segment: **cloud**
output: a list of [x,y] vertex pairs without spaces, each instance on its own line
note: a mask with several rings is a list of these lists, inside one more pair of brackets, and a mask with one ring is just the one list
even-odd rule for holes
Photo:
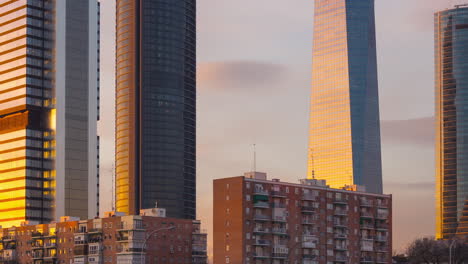
[[286,66],[266,62],[252,61],[231,61],[229,62],[216,62],[202,63],[198,66],[197,81],[198,79],[200,89],[213,89],[217,90],[236,89],[236,91],[251,91],[256,89],[269,87],[272,88],[278,87],[277,84],[285,82],[288,76],[288,70]]
[[423,117],[425,118],[420,118],[404,120],[392,120],[382,121],[381,125],[382,135],[382,139],[384,142],[387,141],[394,143],[402,143],[422,145],[434,145],[435,136],[434,117]]

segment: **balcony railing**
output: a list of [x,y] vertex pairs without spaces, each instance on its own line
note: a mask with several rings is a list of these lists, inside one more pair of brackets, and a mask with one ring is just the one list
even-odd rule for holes
[[361,212],[361,218],[373,218],[374,216],[372,212]]
[[254,214],[254,220],[257,221],[269,221],[271,218],[269,216],[260,214],[256,214],[255,216]]
[[281,259],[286,259],[288,258],[288,254],[286,253],[272,253],[272,258]]
[[369,256],[365,257],[361,257],[361,263],[370,263],[374,262],[374,258]]
[[335,239],[347,239],[347,234],[343,233],[335,233],[334,236]]
[[388,239],[388,237],[386,236],[376,236],[376,241],[381,242],[386,242]]
[[377,219],[384,220],[388,219],[388,214],[382,213],[378,213],[377,215]]
[[253,233],[270,233],[268,228],[259,227],[255,227],[253,231],[255,232]]
[[383,230],[388,230],[388,226],[389,228],[388,224],[376,224],[376,229]]
[[270,258],[270,256],[265,253],[259,253],[255,252],[254,254],[253,252],[253,256],[254,258],[258,258],[265,259]]
[[269,205],[269,203],[265,202],[255,202],[253,205],[254,208],[267,208],[271,207]]
[[253,194],[256,195],[267,195],[269,194],[267,190],[259,189],[254,189]]
[[273,216],[272,221],[277,222],[285,222],[287,221],[285,216]]
[[270,246],[271,242],[268,240],[261,239],[257,239],[254,244],[254,245],[259,246]]
[[287,197],[286,193],[281,191],[271,191],[271,195],[275,197]]
[[311,201],[316,201],[317,197],[311,194],[303,194],[302,196],[302,200]]
[[342,216],[346,216],[348,213],[348,211],[340,209],[336,209],[334,212],[335,215]]
[[334,221],[333,224],[334,222],[334,226],[339,227],[345,227],[349,224],[348,223],[347,221]]
[[373,224],[369,223],[364,223],[360,225],[361,229],[373,229],[375,228]]
[[301,209],[302,212],[315,212],[316,208],[315,208],[311,206],[302,206]]
[[335,198],[334,203],[337,204],[347,204],[348,202],[348,200],[347,200],[343,197],[339,198]]
[[347,249],[346,245],[335,245],[335,250],[346,251]]
[[360,201],[360,206],[363,207],[372,207],[373,203],[371,200],[367,200],[363,199]]
[[277,234],[287,234],[287,232],[286,228],[273,228],[272,231],[272,233]]

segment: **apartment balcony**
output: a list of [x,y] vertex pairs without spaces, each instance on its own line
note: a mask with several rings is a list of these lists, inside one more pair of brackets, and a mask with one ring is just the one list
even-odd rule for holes
[[268,259],[271,257],[268,254],[264,253],[260,253],[254,252],[253,254],[253,258],[256,259]]
[[360,262],[363,263],[372,263],[374,262],[374,258],[369,256],[367,257],[361,257]]
[[32,242],[31,245],[32,249],[35,250],[39,249],[43,249],[44,245],[43,243],[36,242]]
[[378,209],[379,208],[386,209],[388,208],[388,203],[386,202],[381,203],[383,202],[377,204]]
[[272,233],[276,235],[285,235],[289,234],[286,232],[288,232],[286,228],[273,228],[271,233]]
[[272,253],[271,257],[274,259],[287,259],[289,255],[286,253]]
[[374,240],[374,237],[370,236],[361,236],[361,240],[372,241]]
[[361,218],[372,219],[374,218],[374,216],[372,212],[361,212],[360,218],[361,216]]
[[378,242],[387,242],[388,240],[388,236],[376,236],[376,239],[374,239]]
[[381,264],[379,263],[385,264],[383,263],[388,263],[388,260],[386,258],[378,257],[376,259],[376,263],[377,263]]
[[88,233],[92,234],[93,233],[102,233],[103,232],[102,228],[92,228],[94,229],[89,229]]
[[253,205],[254,208],[270,208],[270,207],[269,203],[265,202],[255,202]]
[[267,190],[259,189],[254,189],[253,194],[254,195],[261,195],[268,196],[269,194]]
[[373,206],[373,202],[369,200],[361,200],[360,203],[360,207],[371,207]]
[[388,218],[388,214],[378,213],[376,219],[381,220],[387,220]]
[[271,231],[267,228],[259,227],[255,227],[253,230],[254,233],[261,234],[269,234],[270,232]]
[[388,247],[384,246],[377,246],[375,249],[376,253],[377,252],[385,253],[388,252]]
[[337,204],[344,205],[348,204],[348,200],[347,200],[344,198],[335,198],[334,202],[332,203]]
[[4,241],[12,241],[16,240],[16,237],[14,236],[3,236],[2,239]]
[[44,246],[44,248],[56,248],[57,246],[57,244],[55,243],[45,243]]
[[347,251],[347,249],[346,245],[335,245],[335,250],[340,251]]
[[302,200],[307,201],[316,201],[317,199],[317,197],[311,194],[303,194],[302,196]]
[[307,253],[309,254],[304,254],[302,255],[303,261],[314,261],[318,260],[318,256],[313,253]]
[[284,192],[280,191],[271,191],[271,196],[276,197],[282,198],[286,198],[287,196],[288,195]]
[[308,219],[303,219],[302,222],[303,225],[314,225],[315,224],[312,220]]
[[40,232],[34,231],[36,232],[32,232],[31,236],[33,237],[31,238],[39,238],[43,236],[44,235]]
[[306,242],[302,242],[302,248],[307,249],[313,249],[317,248],[317,244],[315,242],[311,242],[307,241]]
[[340,263],[346,263],[348,260],[346,256],[340,255],[336,255],[335,258],[335,262]]
[[254,246],[256,246],[267,247],[271,245],[271,242],[268,240],[261,239],[257,239],[256,241],[255,239]]
[[347,221],[335,221],[333,222],[335,227],[347,227],[348,223]]
[[273,203],[271,204],[272,208],[286,208],[286,205],[281,203]]
[[347,210],[337,209],[334,211],[334,215],[341,216],[346,216],[348,215],[348,211]]
[[387,231],[389,227],[389,225],[387,224],[383,224],[384,223],[380,224],[376,224],[376,227],[375,228],[380,231]]
[[335,239],[344,240],[346,240],[348,237],[348,235],[344,233],[335,233],[334,236]]
[[362,229],[373,230],[375,228],[373,224],[369,223],[365,223],[360,225],[360,229]]
[[305,213],[314,213],[316,210],[317,209],[311,206],[302,206],[301,209],[302,212]]
[[266,215],[259,214],[255,214],[253,219],[255,220],[253,221],[270,221],[271,219],[272,218]]
[[273,216],[272,221],[275,222],[287,222],[286,216]]

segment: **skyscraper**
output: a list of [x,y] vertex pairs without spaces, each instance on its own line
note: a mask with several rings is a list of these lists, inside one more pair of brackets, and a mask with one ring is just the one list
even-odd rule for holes
[[315,9],[313,51],[312,88],[310,115],[310,131],[308,162],[308,178],[326,179],[331,186],[337,188],[347,185],[364,185],[369,193],[382,193],[382,180],[379,111],[375,32],[374,0],[353,1],[349,0],[315,0]]
[[468,5],[464,6],[457,6],[453,9],[442,11],[435,14],[435,82],[436,104],[436,205],[437,212],[436,223],[436,238],[450,238],[455,235],[468,235],[468,107]]
[[97,60],[97,2],[92,0],[87,1],[79,0],[44,1],[30,0],[0,0],[0,209],[0,225],[6,227],[14,225],[19,226],[23,221],[40,222],[44,223],[66,215],[78,216],[85,219],[96,215],[97,172],[96,151],[97,85],[98,81]]
[[116,13],[116,143],[116,210],[129,214],[138,214],[140,209],[152,208],[156,202],[162,207],[166,208],[168,217],[195,219],[195,142],[196,46],[196,0],[117,0]]

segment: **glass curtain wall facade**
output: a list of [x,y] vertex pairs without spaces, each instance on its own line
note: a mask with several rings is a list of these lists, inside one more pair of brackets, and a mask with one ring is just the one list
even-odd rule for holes
[[130,214],[138,214],[140,209],[152,208],[157,201],[158,206],[166,208],[168,217],[195,219],[195,152],[196,36],[195,26],[196,18],[196,0],[117,0],[116,88],[116,210]]
[[348,185],[365,185],[367,192],[382,193],[382,180],[380,134],[375,27],[374,0],[353,1],[349,0],[315,0],[315,7],[313,51],[312,87],[310,115],[310,130],[308,164],[308,177],[327,180],[331,187],[338,188]]
[[456,235],[468,235],[468,109],[468,8],[464,6],[457,6],[456,8],[435,13],[435,65],[436,119],[436,207],[437,211],[436,224],[436,234],[438,238],[448,239]]
[[[81,34],[69,34],[74,29],[70,22],[78,18],[82,24],[74,27],[82,27],[84,34],[88,34],[88,11],[90,7],[86,1],[69,1],[68,9],[79,7],[74,16],[69,13],[67,23],[62,24],[70,31],[58,31],[56,22],[66,18],[65,14],[59,14],[55,1],[19,0],[0,0],[0,209],[0,225],[7,227],[14,225],[18,226],[25,221],[44,223],[51,221],[65,214],[88,218],[88,205],[97,203],[95,199],[88,200],[88,184],[96,177],[88,167],[88,145],[94,143],[87,140],[93,126],[88,121],[88,105],[96,105],[93,100],[88,100],[89,91],[95,89],[98,79],[88,79],[88,71],[94,71],[89,67],[88,44],[81,49],[75,49],[73,45],[66,47],[64,40],[73,36],[75,41],[87,43],[89,38],[80,38]],[[84,145],[83,149],[77,149],[73,147],[75,141]],[[62,65],[58,58],[57,53],[64,55],[63,60],[68,62]],[[58,154],[62,146],[67,152]],[[55,39],[63,39],[62,44]],[[77,13],[83,10],[86,15]],[[96,191],[90,195],[95,196]]]

